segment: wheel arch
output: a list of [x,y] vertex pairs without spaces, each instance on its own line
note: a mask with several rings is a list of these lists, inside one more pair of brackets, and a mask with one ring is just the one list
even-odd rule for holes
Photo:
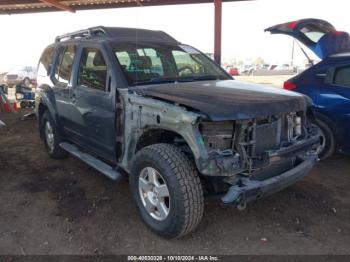
[[55,125],[59,127],[58,122],[56,111],[52,105],[46,97],[47,96],[42,96],[37,105],[36,104],[37,110],[37,116],[39,128],[40,137],[43,138],[42,127],[42,118],[45,112],[48,112],[51,116],[53,120]]
[[190,149],[192,156],[193,154],[192,150],[189,144],[183,136],[177,132],[176,131],[153,127],[154,128],[149,128],[143,132],[141,136],[138,138],[136,143],[134,152],[133,153],[135,154],[140,150],[145,147],[148,146],[155,144],[163,143],[168,144],[177,144],[180,146],[187,147]]

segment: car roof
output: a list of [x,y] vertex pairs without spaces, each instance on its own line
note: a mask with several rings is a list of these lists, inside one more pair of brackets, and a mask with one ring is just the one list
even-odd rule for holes
[[163,42],[175,44],[179,44],[179,42],[175,39],[166,33],[162,31],[133,28],[111,27],[106,27],[100,26],[98,27],[94,27],[70,33],[56,37],[55,41],[56,43],[61,42],[89,41],[101,41],[105,40],[114,41],[138,41],[145,42],[149,41],[156,42]]

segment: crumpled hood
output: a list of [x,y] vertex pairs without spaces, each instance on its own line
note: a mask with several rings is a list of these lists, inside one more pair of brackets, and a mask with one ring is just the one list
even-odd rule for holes
[[265,117],[271,115],[296,111],[306,110],[308,103],[307,98],[303,95],[293,92],[281,89],[254,84],[247,83],[234,80],[225,80],[223,81],[204,81],[169,84],[160,84],[134,87],[130,89],[140,95],[148,96],[174,102],[200,111],[208,116],[214,121],[227,120],[248,119],[258,117]]

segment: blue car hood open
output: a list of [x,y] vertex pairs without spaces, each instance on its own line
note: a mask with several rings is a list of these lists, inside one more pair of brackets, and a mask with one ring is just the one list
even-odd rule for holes
[[293,37],[302,43],[315,53],[319,58],[323,59],[329,56],[334,54],[346,52],[350,52],[350,37],[347,32],[337,31],[331,24],[326,21],[318,19],[301,19],[303,20],[294,21],[276,25],[264,30],[273,34],[283,34],[288,35]]

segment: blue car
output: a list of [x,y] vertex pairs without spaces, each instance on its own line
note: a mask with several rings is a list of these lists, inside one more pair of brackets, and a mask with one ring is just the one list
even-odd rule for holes
[[296,76],[284,82],[284,89],[292,90],[306,95],[312,98],[315,117],[315,122],[320,128],[321,143],[319,150],[319,157],[322,159],[329,157],[336,151],[350,154],[350,40],[349,33],[338,31],[327,21],[316,19],[303,19],[300,20],[277,25],[264,30],[274,34],[282,34],[291,36],[302,43],[316,54],[322,60]]

